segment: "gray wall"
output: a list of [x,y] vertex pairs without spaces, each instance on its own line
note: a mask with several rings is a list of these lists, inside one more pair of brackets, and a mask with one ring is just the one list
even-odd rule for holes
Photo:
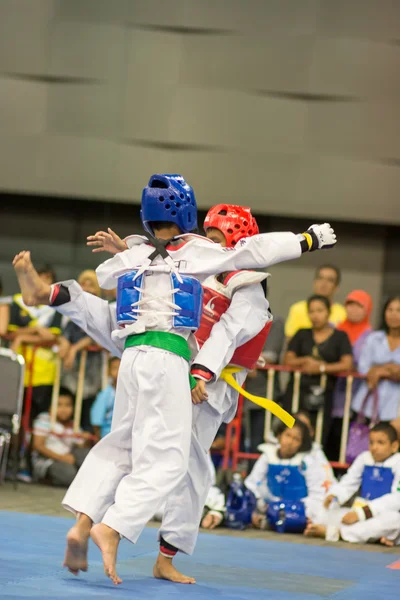
[[152,171],[181,172],[195,187],[200,206],[205,208],[220,200],[249,204],[257,211],[272,214],[400,224],[397,195],[400,183],[400,2],[396,0],[0,0],[0,190],[105,199],[127,202],[139,201],[141,188]]

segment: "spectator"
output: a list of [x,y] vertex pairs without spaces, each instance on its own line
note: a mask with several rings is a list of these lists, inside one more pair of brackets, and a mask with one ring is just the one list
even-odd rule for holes
[[109,360],[109,377],[110,381],[109,385],[98,394],[91,408],[91,424],[94,430],[94,434],[98,440],[102,438],[111,431],[111,426],[114,406],[116,385],[120,363],[120,358],[114,357]]
[[[32,420],[41,412],[47,410],[50,404],[51,396],[55,375],[55,355],[51,345],[56,342],[61,332],[61,315],[52,308],[48,306],[29,307],[24,304],[21,294],[17,294],[12,297],[12,302],[7,308],[7,331],[11,338],[11,348],[17,352],[23,352],[22,344],[26,344],[24,352],[25,360],[27,365],[31,364],[33,353],[32,344],[46,346],[37,348],[34,357],[32,380],[33,391],[31,416]],[[49,283],[53,283],[54,272],[48,265],[38,271],[40,278]],[[25,388],[29,383],[30,373],[27,367],[25,375]]]
[[69,390],[61,388],[59,393],[57,413],[57,419],[52,431],[49,412],[43,412],[35,419],[33,427],[33,444],[32,461],[34,478],[38,481],[45,480],[56,486],[68,487],[71,483],[89,450],[83,447],[85,436],[79,438],[74,434],[72,421],[74,402],[73,396]]
[[[256,452],[259,445],[264,441],[265,411],[250,401],[246,400],[244,404],[245,413],[248,420],[248,428],[246,450],[252,452]],[[279,317],[274,317],[270,332],[263,349],[260,359],[260,364],[279,364],[280,358],[283,348],[285,339],[284,334],[284,321]],[[254,395],[264,397],[266,396],[267,373],[266,370],[254,369],[248,372],[246,383],[246,388],[248,392]],[[280,394],[279,377],[276,373],[274,380],[274,399],[278,401]]]
[[[352,346],[354,364],[353,368],[357,370],[360,356],[362,348],[368,336],[372,330],[370,319],[373,306],[372,298],[367,292],[360,290],[353,290],[347,297],[345,302],[346,316],[345,321],[337,326],[337,329],[346,332]],[[327,445],[330,449],[330,459],[337,460],[339,456],[346,390],[346,378],[338,378],[334,393],[333,408],[333,420],[329,440]],[[354,379],[352,391],[354,397],[361,383],[361,379]]]
[[[396,296],[389,299],[384,306],[382,329],[371,333],[366,340],[361,352],[358,369],[360,373],[366,375],[366,381],[363,381],[353,399],[352,408],[356,413],[360,412],[364,400],[369,390],[376,390],[378,395],[379,420],[388,421],[395,419],[399,416],[400,384],[400,296]],[[366,417],[372,418],[373,398],[369,398],[365,411]]]
[[361,488],[361,498],[354,500],[351,511],[347,508],[337,509],[337,524],[329,523],[332,517],[332,513],[321,513],[321,518],[318,524],[310,523],[305,531],[306,535],[325,538],[330,541],[342,540],[355,543],[365,543],[369,541],[378,541],[382,538],[393,540],[399,537],[400,527],[400,495],[397,490],[398,482],[400,478],[400,463],[399,444],[396,430],[388,423],[379,423],[371,429],[369,437],[370,450],[360,454],[340,481],[333,486],[325,500],[325,508],[329,508],[334,500],[339,506],[346,504]]
[[307,518],[314,518],[321,510],[324,497],[324,484],[326,477],[325,471],[321,466],[312,451],[312,441],[308,428],[302,421],[298,420],[291,430],[282,424],[277,433],[279,445],[267,444],[266,450],[257,461],[250,474],[245,481],[245,486],[254,493],[257,500],[257,512],[253,514],[252,520],[254,527],[261,527],[264,521],[268,505],[273,502],[280,501],[303,502]]
[[[284,364],[299,369],[303,371],[300,387],[300,409],[309,410],[314,426],[318,409],[323,406],[324,410],[323,439],[324,446],[327,441],[331,424],[332,413],[333,393],[336,382],[334,374],[352,369],[352,354],[350,342],[346,333],[333,328],[329,322],[330,312],[329,300],[324,296],[311,296],[307,302],[311,328],[300,329],[291,340],[284,358]],[[294,378],[292,373],[283,403],[290,410],[293,393]],[[325,390],[321,388],[321,378],[323,374],[327,374]]]
[[[336,480],[331,466],[320,444],[314,440],[315,432],[314,428],[311,422],[310,416],[307,411],[300,411],[293,415],[296,421],[301,421],[305,424],[309,431],[312,442],[312,447],[311,451],[315,458],[317,464],[319,464],[325,470],[326,476],[326,481],[324,484],[324,489],[329,489],[330,485]],[[273,432],[271,432],[268,443],[277,445],[279,443]],[[268,444],[265,443],[258,446],[258,451],[265,452]],[[281,428],[280,421],[275,429],[278,433]]]
[[[346,313],[344,307],[340,304],[332,302],[341,280],[341,275],[340,271],[336,266],[330,265],[323,265],[318,268],[315,275],[313,290],[313,295],[323,296],[328,299],[330,306],[329,322],[334,326],[342,322],[346,319]],[[311,324],[308,312],[307,301],[303,300],[294,304],[290,307],[285,326],[285,333],[287,338],[292,338],[299,329],[306,329],[311,327]]]
[[[87,349],[95,344],[90,337],[78,326],[70,320],[63,331],[63,334],[59,341],[60,347],[60,355],[63,359],[64,371],[62,379],[62,385],[66,387],[76,395],[80,363],[81,351]],[[85,430],[91,430],[90,415],[91,407],[101,386],[101,377],[102,359],[101,352],[96,351],[92,351],[87,353],[81,421],[81,427]],[[78,282],[83,290],[96,296],[100,296],[100,289],[95,271],[91,270],[85,270],[79,275]]]

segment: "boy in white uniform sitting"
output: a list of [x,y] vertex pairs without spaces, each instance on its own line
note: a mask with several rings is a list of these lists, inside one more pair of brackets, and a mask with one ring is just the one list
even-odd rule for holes
[[370,432],[370,449],[360,454],[339,482],[332,486],[324,503],[325,508],[329,509],[335,502],[340,506],[345,505],[356,493],[360,493],[360,498],[356,498],[351,509],[345,508],[332,508],[319,518],[318,522],[310,523],[305,531],[305,535],[324,538],[329,541],[335,541],[342,540],[354,543],[376,542],[384,538],[391,540],[398,538],[400,531],[400,494],[397,489],[400,478],[400,463],[399,444],[396,432],[392,425],[382,422],[374,426]]

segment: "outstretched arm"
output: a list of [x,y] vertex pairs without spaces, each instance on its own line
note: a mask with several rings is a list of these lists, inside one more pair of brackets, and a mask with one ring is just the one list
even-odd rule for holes
[[51,286],[43,282],[40,278],[32,263],[29,252],[24,251],[16,255],[13,262],[20,286],[24,302],[28,305],[34,306],[40,304],[51,305],[59,312],[67,316],[80,327],[101,346],[107,349],[113,354],[119,357],[124,349],[111,340],[111,332],[117,328],[116,321],[115,307],[104,300],[83,291],[77,282],[70,280]]
[[244,238],[233,248],[223,248],[216,244],[201,242],[202,246],[194,257],[188,256],[185,272],[190,273],[196,276],[208,275],[222,272],[256,268],[264,268],[282,262],[300,257],[302,253],[321,249],[330,248],[336,244],[336,236],[329,223],[319,225],[313,225],[303,234],[296,235],[290,232],[278,232],[258,235],[248,238]]

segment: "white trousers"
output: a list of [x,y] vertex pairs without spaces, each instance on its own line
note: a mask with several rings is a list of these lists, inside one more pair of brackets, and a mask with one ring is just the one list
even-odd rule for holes
[[[377,516],[366,520],[357,522],[351,525],[344,525],[341,521],[344,515],[352,510],[351,508],[341,508],[338,512],[338,517],[340,523],[336,528],[332,526],[328,528],[327,539],[337,531],[338,531],[342,540],[352,543],[366,543],[379,541],[382,537],[386,537],[400,545],[400,512],[391,510],[383,512]],[[330,514],[328,510],[322,510],[319,517],[318,523],[324,525],[328,525]]]
[[141,346],[124,350],[118,377],[112,431],[91,450],[65,496],[62,503],[65,508],[76,513],[85,513],[96,523],[101,521],[134,543],[147,523],[159,509],[165,499],[182,481],[188,469],[192,416],[192,408],[187,361],[178,356],[156,348]]
[[[208,459],[207,454],[221,424],[233,418],[237,408],[238,393],[224,381],[220,379],[216,382],[207,385],[208,401],[201,404],[193,406],[193,417],[191,442],[188,472],[185,477],[167,498],[166,505],[159,534],[166,541],[188,555],[193,553],[197,539],[202,513],[211,484],[211,474],[207,463]],[[241,386],[248,373],[243,371],[234,376]]]

